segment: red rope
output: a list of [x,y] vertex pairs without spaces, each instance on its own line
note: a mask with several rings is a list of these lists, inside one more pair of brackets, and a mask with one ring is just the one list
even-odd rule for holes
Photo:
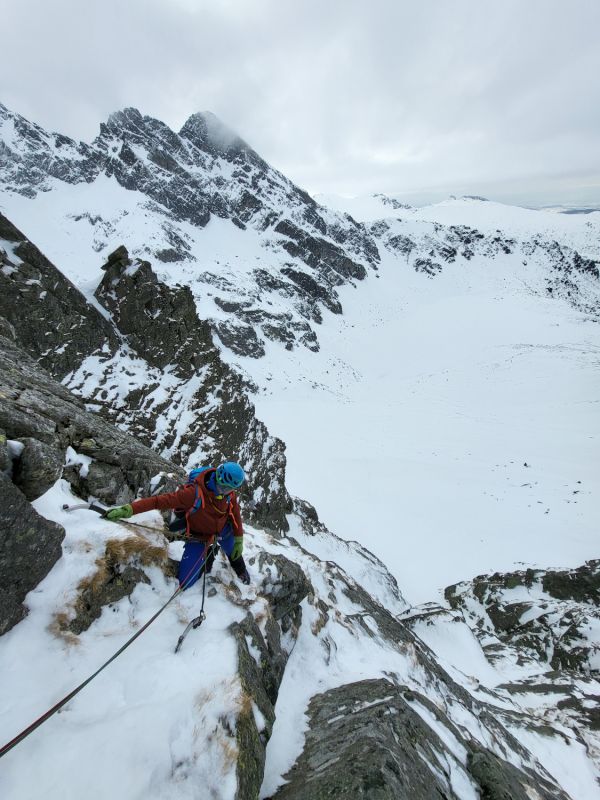
[[139,637],[157,618],[184,588],[207,552],[206,546],[201,555],[195,563],[185,579],[180,582],[176,591],[158,611],[109,659],[95,672],[35,721],[0,749],[0,758],[22,741],[58,711],[75,696]]

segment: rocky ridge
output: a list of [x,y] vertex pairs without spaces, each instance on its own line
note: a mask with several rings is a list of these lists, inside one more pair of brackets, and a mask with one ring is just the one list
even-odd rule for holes
[[[263,283],[263,290],[293,301],[293,316],[257,308],[247,299],[244,307],[231,309],[236,313],[229,326],[215,324],[214,330],[225,338],[225,344],[241,354],[255,356],[264,352],[255,335],[245,344],[249,330],[256,328],[267,340],[280,341],[291,347],[302,344],[311,348],[318,346],[310,322],[319,319],[321,306],[339,310],[338,285],[361,278],[380,261],[377,246],[362,224],[322,208],[306,193],[263,161],[258,154],[210,113],[192,115],[177,134],[164,124],[131,108],[112,114],[92,144],[77,143],[60,134],[51,134],[0,105],[0,181],[5,191],[35,199],[40,192],[54,191],[62,184],[92,184],[101,177],[115,180],[124,190],[138,193],[148,199],[140,208],[140,215],[152,215],[158,228],[142,236],[156,242],[154,247],[139,239],[128,243],[120,231],[127,230],[127,210],[115,211],[111,220],[82,209],[68,221],[74,226],[89,225],[94,229],[94,249],[106,252],[107,241],[120,237],[136,255],[145,255],[169,265],[195,263],[193,230],[205,228],[211,218],[227,220],[242,231],[249,227],[258,234],[263,248],[280,254],[278,269],[269,269],[266,279],[260,266],[255,272],[254,283]],[[215,275],[198,276],[201,284],[212,285]],[[230,302],[228,287],[225,282],[223,302]]]
[[[504,230],[484,233],[472,227],[418,221],[410,208],[391,198],[380,198],[384,219],[366,224],[322,206],[267,163],[251,147],[208,112],[192,115],[177,134],[163,123],[130,108],[112,114],[92,144],[77,143],[59,134],[51,134],[0,105],[0,180],[8,212],[15,197],[27,197],[37,204],[54,194],[68,199],[68,186],[89,186],[90,209],[73,202],[73,212],[57,212],[53,245],[66,256],[72,246],[67,239],[62,248],[58,240],[68,231],[106,258],[122,243],[132,256],[151,261],[160,280],[172,286],[187,284],[211,331],[236,359],[263,357],[270,342],[293,348],[319,349],[319,327],[325,314],[343,311],[338,290],[376,273],[382,258],[393,257],[431,279],[448,266],[478,258],[488,262],[519,259],[524,286],[548,297],[561,297],[597,319],[600,306],[599,261],[542,233],[515,236]],[[241,245],[224,250],[206,233],[223,224],[222,236]],[[109,187],[115,199],[110,214],[96,210]]]
[[415,269],[433,279],[449,265],[478,258],[491,261],[505,257],[518,258],[521,264],[521,279],[526,289],[546,297],[561,298],[596,320],[600,314],[600,260],[583,256],[573,248],[538,234],[528,238],[512,236],[501,230],[489,235],[466,225],[444,225],[428,222],[417,223],[408,216],[391,219],[384,219],[371,223],[369,229],[387,251],[393,253]]
[[[310,579],[309,593],[295,626],[297,638],[290,659],[309,646],[303,637],[308,625],[319,646],[311,657],[314,686],[318,685],[321,661],[333,671],[335,688],[312,696],[308,709],[308,727],[304,749],[273,798],[316,798],[336,796],[379,798],[406,797],[432,798],[436,797],[549,798],[567,798],[511,732],[517,709],[474,695],[455,682],[437,662],[434,654],[408,628],[333,563],[320,561],[290,539],[295,562]],[[375,659],[384,675],[346,683],[338,679],[339,656],[351,658],[352,640],[362,648],[372,648],[380,655]],[[407,658],[412,664],[405,673],[402,663]],[[384,651],[396,653],[389,663]],[[278,564],[278,575],[286,565],[284,560]],[[399,594],[395,605],[404,604]],[[269,586],[268,571],[263,583]]]
[[422,640],[435,642],[437,634],[473,638],[496,675],[481,676],[476,693],[494,703],[513,705],[512,710],[505,710],[508,726],[520,725],[542,734],[563,736],[566,741],[580,743],[594,763],[600,767],[600,750],[597,739],[600,722],[598,713],[600,694],[600,663],[598,647],[599,615],[599,562],[592,561],[572,570],[532,569],[481,576],[446,588],[445,593],[450,609],[431,603],[407,611],[400,616]]

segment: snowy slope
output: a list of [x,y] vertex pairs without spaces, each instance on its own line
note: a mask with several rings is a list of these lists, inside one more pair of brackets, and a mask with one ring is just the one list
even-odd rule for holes
[[[519,768],[555,777],[575,800],[590,800],[597,796],[594,770],[582,744],[570,735],[552,738],[529,731],[514,720],[519,707],[506,695],[491,696],[479,690],[471,678],[455,670],[452,678],[468,690],[464,695],[408,633],[396,641],[389,630],[394,619],[371,601],[333,562],[320,561],[290,539],[276,540],[250,528],[246,547],[254,586],[238,587],[220,559],[210,579],[206,622],[188,635],[180,654],[172,649],[186,622],[198,613],[199,590],[181,594],[147,632],[72,701],[4,758],[1,782],[4,797],[32,798],[101,798],[113,795],[140,798],[233,797],[236,790],[236,721],[247,702],[237,669],[237,657],[229,626],[249,613],[264,622],[271,575],[260,573],[255,559],[259,554],[282,555],[299,565],[311,579],[311,593],[302,603],[302,623],[295,636],[287,635],[289,658],[280,689],[261,797],[271,796],[301,751],[304,741],[306,704],[315,693],[367,678],[386,677],[414,691],[412,707],[444,744],[444,775],[431,766],[432,773],[465,800],[479,796],[468,771],[463,737],[479,743]],[[130,597],[105,607],[100,618],[77,638],[64,630],[81,579],[94,573],[96,559],[102,558],[108,539],[166,549],[163,535],[129,525],[113,525],[86,511],[63,513],[61,505],[74,500],[66,484],[61,481],[34,504],[38,511],[66,526],[63,558],[27,600],[31,610],[26,620],[4,636],[0,650],[4,694],[3,731],[14,734],[98,667],[172,594],[177,582],[166,578],[159,566],[144,566],[150,583],[138,585]],[[425,701],[443,710],[456,727],[453,735],[431,712]],[[153,512],[135,519],[145,525],[161,527],[161,519]],[[406,607],[383,586],[393,612]],[[506,724],[534,756],[510,742]],[[485,707],[495,709],[496,721],[479,719]],[[266,724],[257,707],[253,708],[259,729]],[[356,551],[351,559],[358,570],[364,557]],[[170,544],[168,553],[177,558],[181,544]],[[290,519],[292,532],[300,536],[299,520]],[[31,781],[30,763],[36,763],[36,781]]]
[[288,482],[292,492],[313,501],[326,525],[343,537],[355,538],[389,564],[410,602],[429,600],[446,584],[484,571],[509,568],[516,563],[573,566],[596,555],[599,493],[597,370],[600,341],[598,324],[562,302],[538,296],[523,279],[520,260],[505,258],[499,271],[497,261],[450,264],[434,280],[418,275],[392,259],[385,259],[377,279],[370,279],[360,293],[344,295],[345,317],[330,321],[321,335],[323,352],[310,357],[310,371],[292,356],[276,364],[266,360],[263,385],[270,387],[256,399],[258,413],[287,444]]
[[463,197],[412,210],[411,218],[441,223],[445,225],[468,225],[487,233],[492,233],[500,230],[513,236],[530,237],[534,234],[565,244],[592,258],[598,258],[598,242],[600,235],[600,211],[581,216],[555,213],[545,210],[536,210],[473,198]]
[[350,214],[354,219],[366,222],[370,222],[388,217],[393,217],[414,210],[411,206],[396,199],[380,193],[366,196],[348,197],[324,193],[315,194],[316,201],[322,205],[342,213]]

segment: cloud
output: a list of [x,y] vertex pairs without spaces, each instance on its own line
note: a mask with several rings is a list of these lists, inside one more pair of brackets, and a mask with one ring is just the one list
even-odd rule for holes
[[407,2],[403,0],[329,0],[325,3],[314,0],[139,0],[78,3],[73,0],[4,0],[3,11],[4,38],[0,101],[43,126],[90,141],[110,112],[130,104],[178,129],[193,112],[210,109],[266,159],[308,190],[354,194],[365,192],[465,191],[476,194],[497,185],[510,196],[510,186],[530,185],[532,194],[570,191],[594,194],[600,167],[600,49],[597,45],[600,5],[594,0],[538,0],[479,3],[468,0]]

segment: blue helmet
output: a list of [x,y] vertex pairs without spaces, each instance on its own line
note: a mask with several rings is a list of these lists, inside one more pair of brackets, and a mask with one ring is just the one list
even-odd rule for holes
[[215,476],[218,484],[231,490],[238,489],[243,483],[246,477],[243,469],[237,462],[226,462],[217,467]]

